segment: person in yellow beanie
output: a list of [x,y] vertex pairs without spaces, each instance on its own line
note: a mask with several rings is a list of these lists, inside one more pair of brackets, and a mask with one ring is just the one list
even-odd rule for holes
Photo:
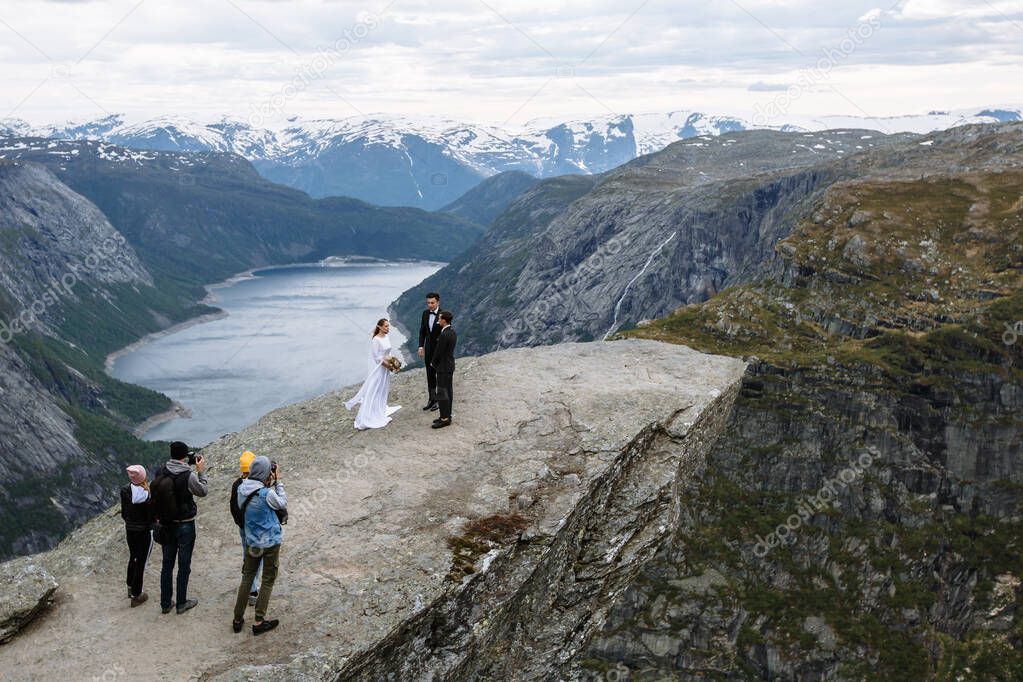
[[[237,501],[237,489],[249,475],[251,465],[256,456],[252,451],[245,451],[239,458],[240,476],[234,483],[231,490],[230,508],[232,516],[238,526],[243,549],[243,558],[249,552],[245,541],[244,524],[244,515]],[[262,562],[260,562],[252,583],[249,599],[249,605],[255,605],[258,597],[258,587],[261,581],[262,567]]]

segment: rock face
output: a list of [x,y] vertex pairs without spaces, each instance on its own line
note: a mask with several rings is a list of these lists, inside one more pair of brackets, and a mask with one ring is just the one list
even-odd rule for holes
[[60,407],[19,355],[7,345],[0,345],[0,393],[6,407],[0,413],[0,431],[3,435],[3,449],[0,453],[0,504],[3,508],[0,536],[6,546],[3,554],[19,554],[49,546],[64,524],[63,507],[54,504],[47,499],[33,500],[25,492],[37,493],[38,473],[58,471],[69,462],[85,461],[86,455],[74,436],[75,423]]
[[[211,494],[201,503],[190,593],[201,605],[186,615],[160,615],[156,601],[158,569],[151,565],[146,579],[152,605],[130,610],[123,596],[125,550],[121,522],[113,510],[78,529],[55,550],[34,558],[61,582],[54,609],[2,649],[6,669],[17,679],[92,676],[123,669],[140,678],[201,676],[206,679],[550,679],[602,624],[607,609],[671,533],[680,511],[677,487],[702,471],[704,455],[721,432],[745,369],[743,362],[657,342],[631,341],[516,350],[458,361],[454,427],[434,432],[419,409],[425,382],[421,370],[397,375],[390,402],[405,405],[386,429],[356,433],[342,403],[354,388],[284,408],[208,447]],[[230,633],[230,614],[241,562],[237,531],[227,510],[227,495],[244,448],[279,461],[292,509],[270,615],[283,621],[271,640]]]
[[33,302],[48,293],[75,299],[74,288],[81,282],[151,286],[152,278],[122,234],[113,228],[96,206],[60,182],[52,173],[38,165],[5,163],[0,168],[0,230],[4,235],[4,243],[0,250],[0,286],[23,310],[30,309]]
[[[688,481],[682,494],[683,516],[675,536],[616,604],[569,679],[772,679],[799,680],[893,679],[1019,679],[1023,663],[1023,350],[1016,327],[1023,315],[1023,174],[1014,163],[995,171],[980,168],[994,141],[987,139],[966,169],[947,168],[922,179],[868,179],[831,187],[778,249],[779,257],[769,275],[634,331],[632,335],[674,340],[711,352],[753,357],[725,434],[711,450],[705,475]],[[714,590],[696,588],[716,571]],[[1001,139],[1003,153],[1014,147]]]
[[848,173],[830,165],[873,145],[888,145],[899,139],[867,131],[831,131],[809,135],[759,131],[689,139],[600,176],[556,178],[544,181],[512,202],[481,240],[395,303],[396,313],[407,324],[413,322],[427,290],[441,291],[445,303],[478,325],[465,330],[465,351],[479,353],[505,347],[598,339],[617,327],[666,314],[683,304],[702,301],[756,269],[791,226],[790,213],[824,187]]
[[32,557],[27,557],[0,564],[0,583],[4,588],[0,593],[0,645],[8,641],[48,606],[51,598],[58,586],[53,577],[33,561]]
[[[128,422],[132,419],[119,413],[123,405],[148,393],[142,389],[114,395],[115,382],[104,382],[88,376],[90,363],[82,348],[103,329],[115,334],[132,314],[126,292],[153,291],[153,280],[133,249],[95,206],[63,184],[42,166],[0,162],[0,313],[0,437],[0,557],[48,548],[76,523],[110,504],[112,491],[103,472],[116,464],[119,445],[109,441],[100,449],[83,445],[82,424],[74,419],[68,404]],[[71,326],[79,326],[78,348],[63,345],[54,339]],[[67,481],[76,480],[75,491],[68,490]],[[50,352],[59,345],[63,353]]]

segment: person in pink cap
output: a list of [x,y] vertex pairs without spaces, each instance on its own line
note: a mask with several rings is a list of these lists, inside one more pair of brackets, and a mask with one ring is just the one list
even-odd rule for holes
[[121,489],[120,493],[122,518],[125,524],[129,558],[126,581],[132,609],[148,601],[148,596],[143,590],[143,582],[145,570],[153,545],[152,529],[153,519],[150,502],[150,492],[146,469],[140,465],[133,465],[126,468],[130,482]]

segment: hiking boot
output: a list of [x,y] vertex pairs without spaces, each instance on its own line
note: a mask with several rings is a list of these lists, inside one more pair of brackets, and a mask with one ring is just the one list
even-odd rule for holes
[[232,624],[232,628],[234,633],[240,633],[242,629],[244,624],[244,620],[235,620]]
[[148,596],[146,592],[143,592],[136,597],[132,597],[130,607],[134,608],[144,603],[148,600]]
[[248,604],[251,606],[255,606],[257,602],[258,598],[258,591],[254,591],[250,593],[248,600]]
[[198,599],[191,599],[177,606],[177,614],[182,614],[198,605]]
[[254,635],[258,635],[276,628],[279,624],[279,620],[266,620],[252,626],[252,631]]
[[161,610],[162,614],[169,614],[172,610],[173,607],[167,606],[169,607],[161,607]]

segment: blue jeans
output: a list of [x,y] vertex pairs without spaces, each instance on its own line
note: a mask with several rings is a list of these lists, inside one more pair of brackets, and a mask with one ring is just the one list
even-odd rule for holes
[[[252,582],[250,592],[258,592],[259,586],[261,581],[262,569],[262,561],[260,560],[256,573]],[[243,550],[243,564],[245,558],[248,554],[248,549],[245,543],[245,533],[244,528],[239,528],[241,541]]]
[[162,609],[170,608],[172,604],[172,584],[175,561],[177,561],[178,568],[176,584],[176,605],[181,607],[187,600],[187,591],[192,555],[196,538],[195,521],[176,523],[168,530],[169,540],[162,546],[163,556],[161,575],[161,593],[160,600]]

